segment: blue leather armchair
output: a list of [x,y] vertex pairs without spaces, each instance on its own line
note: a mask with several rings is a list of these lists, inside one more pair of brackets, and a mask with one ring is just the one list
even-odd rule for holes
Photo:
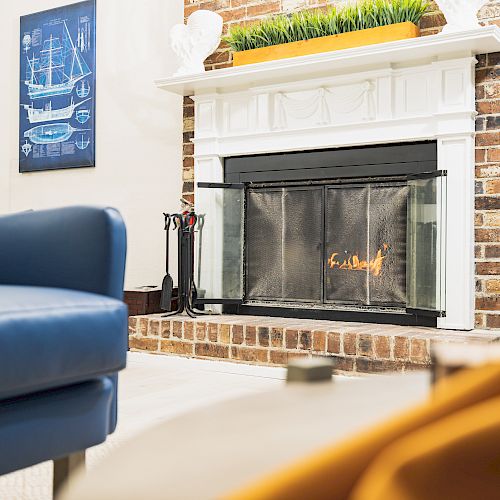
[[116,428],[117,372],[125,367],[127,347],[127,309],[122,301],[126,248],[126,231],[121,217],[115,209],[87,207],[70,207],[61,209],[27,212],[0,217],[0,475],[49,460],[69,469],[66,459],[104,441]]

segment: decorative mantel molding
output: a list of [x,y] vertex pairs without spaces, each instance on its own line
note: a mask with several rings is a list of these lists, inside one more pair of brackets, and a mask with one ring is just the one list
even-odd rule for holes
[[185,96],[189,96],[218,91],[223,92],[283,82],[297,81],[326,74],[333,75],[348,74],[363,68],[405,64],[409,61],[447,59],[451,57],[460,57],[499,51],[500,45],[500,29],[496,26],[487,26],[472,30],[435,35],[338,51],[267,62],[244,66],[228,68],[195,75],[171,77],[155,80],[156,86],[167,91]]
[[[158,81],[157,85],[164,90],[190,96],[195,100],[195,182],[222,182],[224,178],[224,158],[230,156],[428,140],[437,140],[439,169],[448,170],[447,224],[445,256],[449,271],[446,278],[446,318],[439,319],[438,326],[446,329],[471,330],[474,325],[474,194],[475,74],[476,54],[500,51],[500,28],[492,26],[474,30],[291,59],[214,71],[187,78],[178,77]],[[222,262],[221,247],[214,236],[212,262]],[[203,200],[204,192],[196,191],[197,200]],[[214,276],[221,272],[214,263]]]

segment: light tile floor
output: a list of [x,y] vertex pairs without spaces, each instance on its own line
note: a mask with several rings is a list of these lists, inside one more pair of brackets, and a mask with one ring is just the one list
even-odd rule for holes
[[[167,420],[200,407],[228,399],[274,389],[282,384],[286,375],[285,369],[279,368],[254,366],[136,353],[130,353],[127,369],[121,373],[119,392],[119,424],[117,430],[104,444],[88,451],[88,465],[91,469],[116,446],[143,430],[161,421]],[[0,478],[0,500],[49,500],[51,496],[51,482],[52,466],[49,462],[1,477]]]

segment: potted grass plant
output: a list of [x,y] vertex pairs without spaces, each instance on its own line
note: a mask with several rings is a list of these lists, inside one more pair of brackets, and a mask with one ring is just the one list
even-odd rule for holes
[[427,0],[359,0],[339,7],[330,7],[327,11],[317,10],[302,11],[289,15],[283,14],[271,17],[247,26],[233,26],[224,39],[233,51],[233,65],[238,66],[255,63],[375,44],[417,37],[421,34],[417,25],[430,4]]

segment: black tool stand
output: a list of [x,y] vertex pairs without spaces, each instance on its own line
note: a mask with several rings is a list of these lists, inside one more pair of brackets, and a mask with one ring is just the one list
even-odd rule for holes
[[192,318],[209,314],[203,311],[196,310],[193,305],[193,296],[196,292],[196,288],[194,282],[194,231],[197,221],[197,216],[192,212],[188,214],[178,214],[174,215],[174,230],[178,230],[178,305],[176,310],[161,316],[168,317],[178,315],[185,312]]

